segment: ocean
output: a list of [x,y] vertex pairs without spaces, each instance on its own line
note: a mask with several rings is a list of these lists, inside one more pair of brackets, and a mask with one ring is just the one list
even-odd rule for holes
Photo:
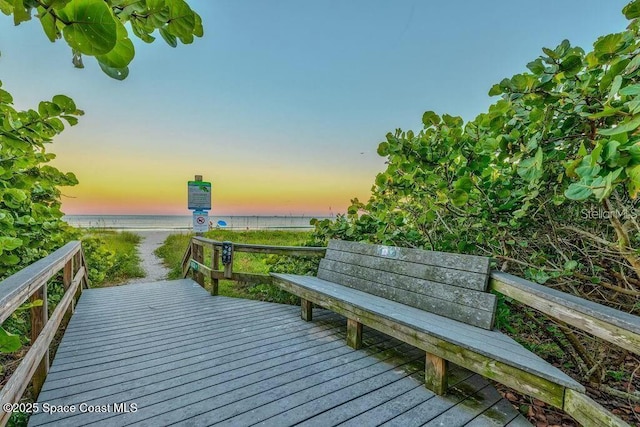
[[[74,227],[125,230],[192,230],[193,215],[66,215],[62,219]],[[213,215],[208,217],[214,228],[216,227],[235,230],[292,229],[304,230],[313,228],[309,223],[312,218],[324,219],[328,217],[298,216],[219,216]]]

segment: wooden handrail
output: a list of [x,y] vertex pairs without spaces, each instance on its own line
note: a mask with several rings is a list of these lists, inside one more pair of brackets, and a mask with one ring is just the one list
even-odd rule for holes
[[[326,251],[326,247],[287,246],[253,244],[233,243],[233,247],[235,252],[258,253],[297,256],[312,256],[323,257]],[[217,241],[201,237],[193,237],[192,241],[199,243],[211,248],[221,248],[224,242]]]
[[[0,324],[5,320],[30,297],[32,301],[42,300],[42,305],[31,307],[31,347],[0,392],[0,406],[6,403],[15,403],[20,399],[30,382],[32,381],[36,397],[41,389],[49,367],[49,347],[67,312],[73,312],[76,295],[89,285],[86,264],[80,241],[74,241],[69,243],[42,259],[26,267],[0,283]],[[50,317],[47,305],[47,282],[62,270],[63,272],[63,285],[66,291]],[[4,426],[8,421],[11,414],[0,410],[0,426]]]
[[[187,277],[191,269],[195,281],[204,286],[204,271],[209,276],[212,282],[211,295],[217,295],[219,280],[230,280],[255,284],[262,283],[267,284],[272,283],[273,278],[268,275],[262,274],[233,272],[233,252],[255,253],[304,257],[323,257],[326,251],[326,247],[285,246],[237,243],[232,243],[231,263],[223,265],[223,269],[219,270],[221,264],[220,259],[221,250],[225,242],[217,241],[198,236],[193,236],[184,254],[181,265],[183,277]],[[203,247],[212,248],[211,266],[205,265]]]
[[521,303],[533,308],[551,317],[564,322],[576,328],[615,344],[636,354],[640,354],[640,317],[636,316],[542,285],[527,280],[510,274],[497,271],[492,271],[490,282],[490,288]]
[[[489,285],[491,289],[563,322],[640,355],[640,317],[626,313],[502,272],[492,271]],[[218,257],[224,243],[200,237],[193,237],[184,255],[182,263],[184,278],[191,269],[194,273],[194,279],[204,286],[204,271],[213,280],[212,294],[217,296],[217,283],[220,278],[252,283],[271,283],[271,277],[267,275],[232,272],[232,265],[219,271]],[[563,405],[563,410],[585,425],[629,426],[583,393],[567,389]],[[323,256],[327,248],[277,246],[233,243],[232,251],[301,256]],[[205,246],[213,249],[212,267],[205,265],[202,249]]]

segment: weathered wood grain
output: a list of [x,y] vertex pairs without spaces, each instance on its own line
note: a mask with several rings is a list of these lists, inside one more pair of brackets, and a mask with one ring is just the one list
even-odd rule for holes
[[443,266],[447,268],[465,271],[471,271],[487,275],[489,273],[490,263],[490,258],[478,256],[440,252],[417,249],[388,246],[368,244],[338,240],[329,240],[328,249],[351,252],[358,254],[382,257],[410,262],[436,266]]
[[[48,321],[48,299],[47,284],[45,284],[31,296],[29,301],[33,304],[40,302],[40,306],[35,306],[30,309],[30,313],[31,329],[30,334],[31,342],[34,344]],[[32,383],[33,391],[36,397],[40,392],[49,371],[49,350],[48,346],[36,369],[32,378]]]
[[182,262],[181,261],[182,271],[182,276],[181,276],[183,279],[187,277],[189,272],[190,265],[190,261],[192,258],[193,253],[192,252],[193,245],[189,244],[183,255]]
[[565,411],[584,426],[613,427],[631,427],[627,423],[623,421],[584,394],[576,391],[568,389],[565,394],[564,409]]
[[[394,258],[390,258],[344,251],[329,248],[324,259],[338,261],[347,264],[355,265],[369,269],[391,272],[404,276],[412,277],[478,291],[486,291],[488,283],[488,271],[483,273],[455,269],[447,266],[446,259],[447,254],[443,253],[442,264],[426,264]],[[363,252],[372,252],[370,245],[363,245]],[[402,248],[394,248],[399,250]]]
[[318,277],[322,278],[323,270],[332,271],[355,276],[366,280],[407,291],[464,305],[474,305],[483,310],[490,311],[494,310],[494,297],[486,292],[432,281],[427,279],[399,274],[392,271],[383,269],[381,264],[372,264],[376,267],[361,266],[362,263],[349,263],[332,259],[335,252],[328,252],[333,256],[320,260]]
[[[306,257],[321,257],[325,255],[326,247],[285,246],[266,245],[254,244],[234,243],[234,248],[237,252],[270,254]],[[223,242],[200,237],[195,237],[192,239],[211,248],[221,248]]]
[[[281,425],[283,420],[326,426],[336,425],[358,414],[366,414],[384,405],[378,424],[403,413],[416,422],[423,424],[444,411],[459,411],[455,406],[463,397],[435,396],[417,381],[422,375],[424,354],[374,330],[367,331],[361,350],[355,351],[345,345],[345,319],[321,309],[316,311],[314,322],[298,322],[298,307],[224,297],[212,297],[190,279],[92,290],[84,293],[60,347],[39,401],[55,404],[106,404],[125,401],[139,403],[136,413],[66,413],[34,415],[28,424],[69,427],[90,425],[162,425],[177,424],[243,426],[261,422]],[[467,383],[468,373],[460,387],[472,395],[487,386],[487,382]],[[466,407],[458,415],[458,419],[477,417],[486,409]],[[414,402],[407,406],[386,405],[390,399],[396,402]],[[432,412],[414,406],[430,403]]]
[[619,311],[536,283],[505,273],[494,271],[491,275],[490,285],[492,289],[557,319],[637,354],[640,354],[640,317]]
[[425,374],[425,384],[427,388],[438,395],[442,395],[446,393],[448,385],[448,376],[447,361],[440,357],[434,355],[430,353],[426,353]]
[[71,259],[81,248],[79,240],[68,243],[61,248],[55,251],[46,257],[30,265],[4,280],[0,284],[0,324],[10,316],[15,310],[56,273],[62,269],[69,259]]
[[[4,386],[0,391],[0,405],[7,403],[13,403],[18,402],[28,385],[43,358],[48,351],[51,342],[74,296],[77,289],[81,284],[84,279],[85,267],[80,267],[67,291],[58,304],[56,308],[25,356]],[[0,426],[4,426],[8,420],[10,414],[0,410]]]
[[[318,270],[318,278],[363,291],[368,293],[469,324],[487,329],[492,329],[495,316],[495,309],[497,302],[496,296],[488,293],[453,287],[450,293],[437,284],[432,287],[430,282],[377,270],[373,270],[323,259]],[[418,292],[421,285],[425,290]]]
[[[204,267],[204,250],[203,246],[198,244],[194,241],[192,241],[192,259],[200,265],[198,266]],[[193,271],[193,278],[200,286],[204,287],[204,275],[202,271],[198,270],[199,271]],[[205,268],[209,269],[208,267]]]
[[[276,283],[284,289],[292,293],[368,326],[492,379],[560,408],[562,408],[565,387],[571,387],[583,391],[583,386],[508,338],[497,332],[475,328],[476,332],[469,326],[462,328],[456,326],[454,321],[416,309],[400,305],[395,309],[388,306],[396,303],[351,289],[351,296],[334,292],[338,286],[324,281],[318,288],[314,288],[313,283],[319,280],[310,277],[278,274],[272,274],[276,279]],[[382,310],[378,308],[378,304],[387,305],[386,309]],[[467,334],[477,333],[475,339]],[[488,344],[493,338],[494,344]]]
[[[63,283],[63,287],[66,291],[72,283],[73,277],[73,258],[66,262],[63,268],[63,273],[62,277]],[[75,299],[73,299],[66,314],[64,319],[63,324],[67,324],[75,310]]]
[[352,348],[357,350],[362,347],[362,324],[355,320],[348,318],[347,321],[347,345]]
[[[219,270],[220,256],[220,250],[218,247],[214,247],[212,251],[212,270],[216,271]],[[214,296],[218,295],[219,283],[219,279],[211,277],[212,282],[211,295]]]
[[301,299],[301,318],[306,321],[311,321],[312,319],[312,305],[313,305],[310,301],[303,299]]
[[229,280],[248,283],[249,284],[271,284],[273,280],[271,276],[263,274],[252,273],[248,273],[232,272],[230,277],[225,276],[225,271],[211,271],[210,276],[212,279],[225,280]]

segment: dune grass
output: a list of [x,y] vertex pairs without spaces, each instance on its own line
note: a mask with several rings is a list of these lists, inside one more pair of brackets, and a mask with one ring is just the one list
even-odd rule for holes
[[[225,230],[213,230],[206,233],[204,237],[219,241],[231,241],[235,243],[249,243],[284,246],[303,246],[309,239],[312,233],[299,231],[263,230],[235,231]],[[249,286],[230,281],[220,280],[219,285],[219,294],[225,296],[281,302],[293,302],[291,296],[272,286],[266,285]],[[169,279],[176,279],[181,277],[181,268],[180,263],[192,235],[171,235],[165,241],[155,252],[170,270]],[[253,273],[267,274],[270,270],[275,258],[271,255],[243,253],[235,253],[234,258],[234,271]],[[211,266],[211,254],[210,250],[205,250],[205,265]]]
[[90,230],[83,237],[83,243],[88,258],[88,264],[93,271],[92,286],[108,286],[122,283],[133,278],[145,277],[145,273],[141,265],[141,260],[137,248],[142,238],[137,234],[125,231],[99,230]]

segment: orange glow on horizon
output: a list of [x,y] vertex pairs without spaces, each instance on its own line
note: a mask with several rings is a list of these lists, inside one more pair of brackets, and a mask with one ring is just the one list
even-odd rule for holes
[[215,156],[201,156],[185,155],[176,147],[176,156],[172,151],[151,153],[146,156],[134,149],[103,144],[89,153],[75,149],[73,144],[64,143],[57,146],[55,150],[57,157],[51,164],[64,172],[73,171],[80,182],[78,186],[62,188],[62,211],[71,215],[91,214],[132,215],[138,214],[175,215],[190,215],[187,205],[187,182],[197,174],[203,175],[204,181],[212,181],[212,215],[304,215],[327,216],[345,212],[353,197],[367,201],[376,173],[383,169],[380,157],[361,164],[357,170],[351,163],[309,158],[301,159],[297,162],[268,163],[259,158],[222,159]]

